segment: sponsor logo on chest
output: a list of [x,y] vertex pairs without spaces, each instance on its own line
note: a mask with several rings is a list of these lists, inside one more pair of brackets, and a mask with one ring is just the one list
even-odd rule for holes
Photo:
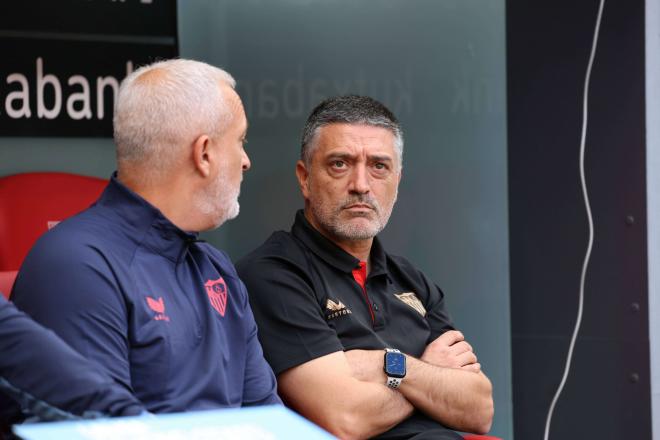
[[329,320],[337,318],[337,317],[347,315],[352,313],[351,310],[346,307],[340,300],[334,301],[332,299],[328,299],[326,303],[326,310],[331,313],[325,317]]

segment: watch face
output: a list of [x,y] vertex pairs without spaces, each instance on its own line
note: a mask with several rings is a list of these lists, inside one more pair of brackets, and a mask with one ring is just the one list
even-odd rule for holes
[[406,362],[405,355],[401,353],[395,353],[389,352],[385,354],[385,360],[384,369],[386,374],[391,377],[397,378],[401,378],[405,377],[406,373]]

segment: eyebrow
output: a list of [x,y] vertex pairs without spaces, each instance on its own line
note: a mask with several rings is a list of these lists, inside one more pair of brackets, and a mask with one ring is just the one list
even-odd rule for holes
[[342,159],[346,160],[347,159],[353,159],[357,156],[349,153],[331,153],[326,156],[326,160],[333,159]]
[[393,158],[389,156],[385,155],[370,155],[369,154],[368,159],[372,161],[389,162],[393,161]]
[[[340,152],[336,153],[331,153],[326,156],[326,160],[331,159],[354,159],[358,156],[353,154],[347,153],[343,153]],[[388,155],[381,155],[375,154],[377,155],[368,155],[368,161],[374,161],[389,162],[394,161],[392,157]]]

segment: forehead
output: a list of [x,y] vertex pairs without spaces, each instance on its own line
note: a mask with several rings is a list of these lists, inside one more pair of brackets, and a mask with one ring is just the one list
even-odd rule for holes
[[338,152],[343,152],[357,154],[373,154],[375,153],[395,156],[395,137],[393,132],[386,128],[363,124],[334,123],[322,127],[317,131],[315,153],[324,156]]

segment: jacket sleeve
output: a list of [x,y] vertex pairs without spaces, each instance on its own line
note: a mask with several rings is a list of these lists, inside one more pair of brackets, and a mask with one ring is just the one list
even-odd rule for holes
[[66,344],[51,331],[44,328],[19,311],[10,303],[0,297],[0,390],[18,402],[24,411],[37,417],[41,420],[59,420],[87,414],[91,412],[114,416],[135,415],[140,414],[144,409],[137,399]]

